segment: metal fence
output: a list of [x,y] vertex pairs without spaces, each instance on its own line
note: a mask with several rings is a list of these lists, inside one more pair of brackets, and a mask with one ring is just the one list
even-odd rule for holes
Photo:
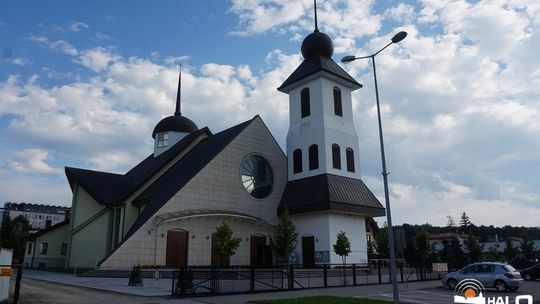
[[[388,267],[382,263],[378,263],[374,266],[347,264],[328,264],[320,265],[310,268],[304,268],[299,265],[292,265],[283,267],[259,268],[252,266],[192,266],[173,271],[172,286],[172,296],[217,295],[243,293],[265,292],[292,289],[317,288],[374,284],[383,284],[391,282]],[[439,279],[440,275],[427,269],[411,268],[399,263],[397,277],[398,282],[406,282]]]
[[[2,299],[0,301],[5,300],[5,296],[7,296],[7,301],[10,303],[16,304],[19,302],[20,288],[20,284],[22,277],[22,265],[0,265],[0,278],[2,278],[2,282],[0,282],[0,295],[2,295]],[[15,276],[15,283],[12,289],[11,279]]]

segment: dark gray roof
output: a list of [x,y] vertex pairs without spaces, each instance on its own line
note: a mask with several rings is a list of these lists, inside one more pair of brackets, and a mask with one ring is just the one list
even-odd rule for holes
[[176,115],[166,117],[161,120],[155,127],[152,133],[152,136],[154,139],[156,134],[170,131],[186,133],[192,133],[197,131],[198,129],[197,125],[191,120],[188,118],[179,114],[178,115],[174,114]]
[[[209,137],[201,141],[198,145],[193,148],[167,171],[162,175],[151,185],[142,192],[138,197],[133,200],[132,204],[137,205],[143,203],[147,203],[142,212],[121,241],[117,248],[128,239],[142,226],[175,194],[181,189],[203,168],[213,159],[251,123],[259,116],[255,116],[253,119],[232,127]],[[113,251],[98,263],[100,264],[111,255]]]
[[280,203],[277,214],[281,214],[286,207],[291,214],[297,214],[310,212],[330,210],[361,213],[367,214],[373,216],[381,216],[385,215],[385,210],[383,206],[365,184],[362,180],[330,174],[323,174],[315,176],[288,182]]
[[348,82],[351,87],[358,88],[363,86],[360,84],[337,64],[331,58],[320,55],[313,55],[303,61],[300,65],[285,81],[278,89],[278,90],[283,92],[287,92],[286,88],[291,85],[320,71],[324,71],[329,73],[339,78]]
[[207,127],[186,136],[168,150],[164,152],[156,157],[152,154],[124,175],[69,167],[64,169],[72,190],[75,183],[79,184],[88,193],[100,204],[105,205],[112,205],[120,203],[124,200],[136,190],[174,157],[200,136],[205,133],[210,136],[212,134]]

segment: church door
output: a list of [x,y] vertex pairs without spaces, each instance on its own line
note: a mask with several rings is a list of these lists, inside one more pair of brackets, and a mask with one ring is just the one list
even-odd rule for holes
[[188,242],[188,231],[173,230],[169,230],[167,233],[166,258],[166,268],[178,268],[187,266]]
[[250,263],[252,266],[267,267],[272,266],[272,253],[268,245],[266,245],[266,236],[262,235],[252,235],[250,241]]
[[303,267],[306,268],[310,268],[314,267],[315,263],[315,247],[314,236],[303,236],[302,239],[302,253]]

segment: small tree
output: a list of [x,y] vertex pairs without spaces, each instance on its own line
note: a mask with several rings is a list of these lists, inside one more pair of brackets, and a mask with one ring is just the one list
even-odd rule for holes
[[470,233],[467,238],[464,242],[469,252],[468,253],[470,262],[476,262],[480,261],[482,254],[482,248],[476,238]]
[[234,255],[241,241],[241,237],[233,237],[233,231],[228,221],[224,220],[222,225],[216,227],[216,234],[215,232],[217,242],[215,248],[217,252],[221,256],[228,258]]
[[490,261],[498,261],[499,259],[498,245],[492,245],[488,250],[487,255],[487,259]]
[[468,232],[470,227],[473,226],[472,222],[471,222],[469,217],[468,216],[464,211],[461,216],[460,222],[460,226],[461,228],[464,232]]
[[280,219],[280,223],[279,223],[270,239],[269,245],[272,250],[277,257],[287,258],[287,264],[289,264],[288,256],[296,249],[298,233],[294,224],[291,219],[287,209],[286,208]]
[[421,259],[422,264],[422,268],[426,268],[425,267],[426,258],[428,257],[430,249],[427,233],[425,231],[421,231],[416,235],[415,240],[415,246],[417,253]]
[[507,238],[505,242],[504,256],[507,262],[512,263],[517,259],[518,251],[516,247],[515,248],[511,240],[512,239]]
[[524,240],[520,242],[520,248],[521,252],[523,255],[524,259],[528,262],[533,261],[535,258],[534,242],[527,236],[522,239]]
[[1,239],[1,243],[2,247],[6,248],[13,249],[13,258],[22,262],[24,255],[25,243],[24,238],[30,234],[31,226],[27,218],[22,215],[20,215],[11,220],[8,215],[4,221],[2,227]]
[[389,254],[389,243],[387,231],[387,227],[383,227],[385,228],[380,229],[376,236],[375,237],[375,249],[377,253],[377,257],[380,259],[384,259],[388,258]]
[[342,260],[344,267],[346,263],[346,258],[351,251],[350,246],[350,242],[345,233],[346,232],[340,231],[337,235],[336,244],[333,245],[334,252],[338,255],[342,257]]
[[450,227],[451,228],[456,226],[455,222],[452,216],[448,215],[447,218],[447,227]]

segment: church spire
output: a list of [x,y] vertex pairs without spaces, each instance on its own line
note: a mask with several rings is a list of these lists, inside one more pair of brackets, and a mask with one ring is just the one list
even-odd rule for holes
[[181,77],[182,69],[182,65],[180,62],[179,67],[179,71],[178,86],[177,90],[176,107],[174,114],[174,116],[181,116],[181,109],[180,111],[181,105]]
[[319,32],[318,28],[317,13],[317,5],[316,0],[314,0],[314,17],[315,27],[314,32]]

